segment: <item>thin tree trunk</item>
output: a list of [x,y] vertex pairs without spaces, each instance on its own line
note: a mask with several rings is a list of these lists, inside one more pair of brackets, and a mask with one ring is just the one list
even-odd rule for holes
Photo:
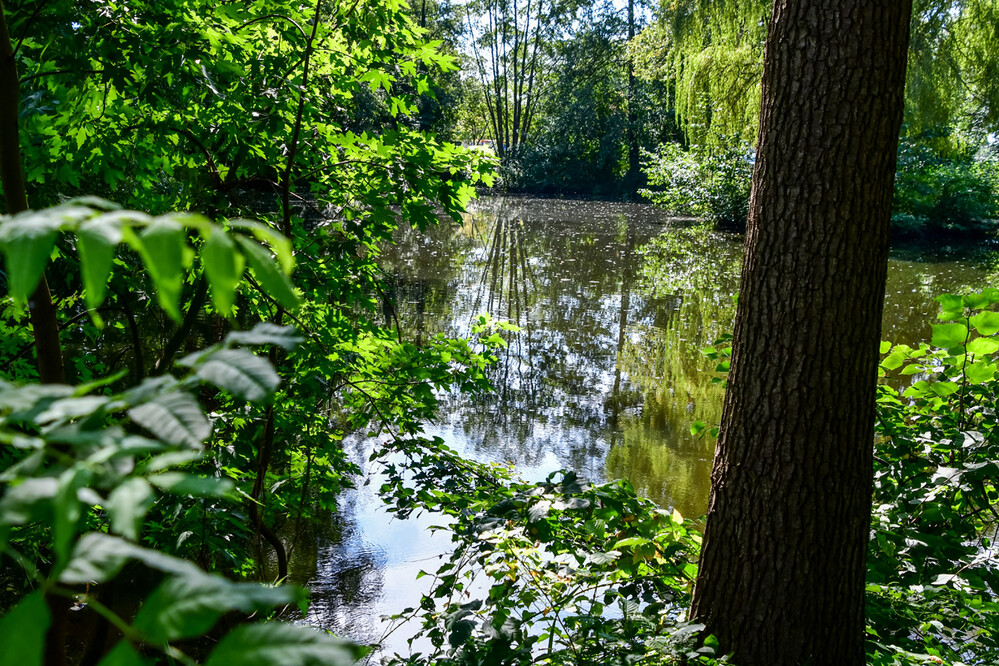
[[[628,126],[627,130],[629,167],[627,176],[628,188],[636,188],[639,171],[639,150],[637,136],[636,89],[636,81],[634,73],[634,64],[631,58],[628,58]],[[635,38],[635,27],[634,0],[628,0],[628,38],[629,42]]]
[[732,362],[712,478],[712,489],[699,573],[690,612],[741,666],[856,665],[864,664],[864,576],[871,501],[875,374],[888,252],[888,230],[898,132],[900,128],[911,1],[871,2],[864,0],[779,0],[775,3],[766,45],[761,120],[740,296],[736,316]]
[[[21,162],[18,121],[19,89],[18,76],[7,26],[5,8],[0,3],[0,46],[3,50],[3,58],[0,64],[0,175],[7,212],[12,215],[28,209],[28,205]],[[29,314],[34,338],[37,365],[40,381],[44,383],[65,383],[61,346],[59,341],[57,313],[52,301],[47,281],[44,275],[29,300]]]

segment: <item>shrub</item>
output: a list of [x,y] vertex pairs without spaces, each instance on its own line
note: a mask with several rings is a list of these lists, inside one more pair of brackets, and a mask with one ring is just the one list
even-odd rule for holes
[[922,234],[952,234],[956,233],[980,235],[992,230],[999,215],[999,163],[995,160],[976,160],[970,157],[944,158],[928,147],[905,142],[900,145],[893,206],[893,226],[896,231],[905,235]]
[[641,194],[658,206],[675,215],[708,219],[717,229],[744,231],[746,223],[753,165],[748,156],[748,148],[742,144],[707,149],[695,146],[686,151],[677,143],[663,143],[655,153],[647,153],[643,170],[652,189],[641,190]]

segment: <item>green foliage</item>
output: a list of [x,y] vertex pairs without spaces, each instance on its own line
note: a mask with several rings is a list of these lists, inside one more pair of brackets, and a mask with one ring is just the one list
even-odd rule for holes
[[753,165],[748,156],[749,148],[734,141],[712,148],[695,146],[688,150],[675,143],[662,143],[655,154],[647,153],[644,168],[651,189],[642,190],[641,194],[672,215],[701,218],[710,221],[715,228],[738,231],[744,230],[748,213],[748,207]]
[[[926,664],[990,664],[999,659],[999,607],[995,600],[999,585],[999,577],[993,565],[995,529],[999,526],[999,446],[995,405],[999,397],[999,311],[999,290],[990,287],[982,292],[939,296],[941,323],[932,325],[932,342],[914,347],[881,342],[877,402],[873,507],[867,578],[867,663],[882,666]],[[730,335],[703,351],[723,377],[729,371]],[[690,429],[698,434],[708,432],[711,425],[698,421]]]
[[996,484],[999,477],[995,405],[999,392],[996,365],[999,349],[999,314],[992,309],[999,301],[999,291],[990,288],[980,293],[939,296],[941,323],[932,326],[932,343],[913,347],[883,343],[879,374],[885,377],[878,390],[878,437],[875,450],[874,535],[870,545],[868,571],[868,614],[874,663],[924,663],[906,652],[951,663],[994,663],[999,656],[999,606],[994,602],[999,580],[991,563],[999,497]]
[[685,606],[696,572],[695,558],[700,538],[690,521],[656,508],[651,502],[637,497],[629,483],[622,480],[593,487],[570,472],[557,473],[538,485],[513,482],[495,470],[496,486],[478,497],[438,498],[439,508],[454,519],[447,527],[457,545],[449,560],[434,572],[434,586],[417,608],[404,610],[396,619],[422,618],[423,634],[434,647],[428,654],[393,660],[397,664],[475,664],[594,663],[609,664],[664,663],[686,647],[686,639],[698,630],[676,621]]
[[[173,662],[341,663],[361,654],[355,647],[302,628],[268,623],[236,628],[208,654],[194,636],[223,633],[218,618],[234,611],[256,615],[303,599],[293,588],[265,588],[220,577],[282,578],[287,550],[275,530],[325,513],[354,470],[339,442],[352,432],[415,433],[436,408],[440,392],[456,387],[475,392],[487,386],[483,371],[500,339],[484,328],[479,342],[438,338],[418,347],[375,319],[384,299],[376,257],[400,224],[422,228],[459,215],[479,180],[490,181],[490,162],[421,131],[432,124],[433,76],[454,71],[454,60],[428,41],[406,4],[362,1],[348,5],[254,2],[234,6],[195,0],[113,4],[98,10],[66,0],[19,6],[8,14],[21,83],[20,130],[29,200],[39,205],[94,191],[146,210],[201,209],[228,221],[217,225],[196,214],[136,214],[92,198],[3,220],[0,230],[4,267],[4,394],[20,401],[4,413],[4,551],[31,575],[4,566],[5,606],[20,603],[0,624],[4,636],[21,630],[24,619],[43,627],[49,613],[36,610],[34,587],[57,605],[79,595],[86,608],[113,623],[126,638],[106,656],[106,663],[132,664],[156,653]],[[56,302],[68,374],[89,383],[79,388],[33,386],[23,306],[51,258],[46,277]],[[145,601],[136,615],[102,605],[102,593],[134,578],[141,582],[163,580],[155,590],[135,590]],[[254,558],[253,544],[265,537],[280,566],[276,577]],[[42,643],[29,645],[26,662],[40,659]],[[266,360],[243,345],[270,345]],[[297,330],[260,323],[294,321]]]
[[[655,21],[633,41],[631,48],[638,75],[647,80],[668,82],[676,91],[678,119],[690,142],[720,145],[731,135],[750,142],[756,139],[761,101],[762,59],[765,39],[773,4],[771,0],[672,0],[658,3]],[[914,137],[931,128],[949,126],[958,129],[955,138],[978,146],[996,129],[999,118],[999,30],[999,10],[993,0],[917,0],[913,4],[906,85],[905,122]]]
[[760,107],[760,82],[762,74],[763,46],[771,3],[767,0],[682,0],[677,2],[660,3],[653,23],[635,39],[631,47],[637,75],[648,81],[668,82],[675,91],[677,120],[691,143],[722,147],[731,138],[741,141],[755,141]]
[[900,145],[893,208],[893,226],[899,232],[905,234],[947,234],[980,235],[993,230],[999,215],[999,164],[994,160],[977,160],[967,155],[945,158],[929,146],[907,141]]
[[[340,443],[346,435],[368,429],[410,433],[436,409],[438,390],[482,387],[484,357],[474,345],[440,338],[418,347],[377,316],[386,299],[376,258],[400,224],[422,228],[459,215],[479,180],[490,181],[491,162],[421,131],[436,124],[428,101],[435,93],[434,77],[455,72],[455,58],[440,51],[405,3],[361,2],[348,5],[255,2],[232,6],[196,0],[118,4],[96,12],[67,0],[56,0],[9,13],[21,83],[21,139],[29,198],[36,205],[93,190],[147,210],[202,209],[229,220],[220,226],[174,214],[157,219],[137,212],[115,224],[114,212],[12,232],[3,244],[14,272],[37,269],[42,258],[57,257],[47,277],[58,304],[69,375],[87,382],[125,366],[131,384],[170,368],[177,358],[224,340],[231,327],[293,320],[305,341],[293,351],[275,351],[269,356],[285,381],[275,392],[275,375],[259,362],[234,363],[226,351],[183,359],[195,374],[227,388],[203,395],[213,414],[212,462],[242,493],[245,512],[228,510],[219,500],[158,502],[144,532],[157,547],[236,575],[273,578],[255,564],[250,545],[269,524],[277,527],[323,515],[354,470]],[[30,380],[35,372],[23,358],[30,349],[22,310],[7,306],[1,326],[9,378]],[[418,20],[440,29],[444,9],[423,6]],[[169,432],[192,437],[191,424],[178,418]],[[31,282],[17,277],[20,300]],[[71,233],[58,240],[60,224]]]
[[616,37],[626,29],[618,16],[603,16],[556,48],[563,65],[552,74],[551,94],[541,108],[532,140],[516,157],[517,179],[510,184],[524,190],[545,193],[580,193],[601,195],[634,194],[640,174],[629,174],[629,129],[634,133],[635,147],[650,149],[662,142],[677,138],[678,132],[669,101],[669,89],[656,83],[635,80],[630,89],[627,71],[620,65],[625,59],[625,50]]
[[516,157],[517,180],[509,184],[525,189],[544,192],[580,192],[607,194],[618,185],[627,168],[628,94],[626,73],[619,67],[623,49],[615,38],[623,29],[617,16],[597,17],[570,39],[551,45],[561,66],[552,72],[547,95],[540,109],[530,143],[521,148]]
[[[196,663],[183,649],[183,642],[210,632],[224,614],[236,611],[248,616],[283,606],[305,604],[305,591],[292,586],[274,587],[235,582],[204,571],[189,561],[140,545],[151,509],[175,496],[189,500],[234,499],[235,484],[205,464],[213,426],[192,394],[207,384],[243,400],[270,401],[280,381],[271,364],[238,344],[291,346],[297,341],[291,330],[263,325],[184,358],[179,365],[190,369],[180,377],[162,375],[120,392],[106,391],[115,378],[80,386],[0,383],[0,477],[4,491],[0,501],[0,554],[16,563],[27,579],[16,583],[25,592],[0,621],[0,636],[17,650],[18,663],[38,664],[56,648],[46,636],[53,608],[75,602],[110,622],[124,637],[108,656],[112,663],[142,663],[138,654],[157,651],[173,662]],[[210,239],[226,233],[200,216],[174,214],[155,219],[90,199],[88,205],[72,204],[0,219],[0,239],[8,263],[20,266],[8,274],[8,287],[16,299],[30,293],[43,272],[60,231],[93,244],[80,263],[89,285],[102,293],[114,246],[124,240],[142,256],[157,288],[175,281],[195,253],[185,243],[185,227]],[[315,631],[275,622],[237,628],[208,657],[207,662],[352,664],[366,650]],[[131,562],[163,577],[132,617],[104,603],[101,594]],[[280,242],[276,259],[261,247],[261,262],[284,281],[292,266],[289,255],[282,263]],[[274,639],[280,639],[281,653],[274,654]],[[225,285],[216,292],[231,300]],[[166,299],[164,306],[176,310],[176,302]],[[263,652],[253,641],[269,643]],[[97,306],[104,295],[90,296]]]
[[[11,217],[0,218],[0,249],[8,265],[8,286],[15,303],[23,305],[38,284],[60,232],[75,234],[88,309],[94,310],[104,302],[113,258],[118,245],[123,242],[141,257],[150,275],[161,306],[175,320],[180,320],[179,300],[185,272],[193,262],[195,252],[188,243],[185,231],[197,232],[205,242],[204,271],[210,280],[217,308],[223,312],[231,311],[236,287],[241,280],[243,263],[249,263],[258,281],[286,307],[294,309],[299,304],[288,275],[294,266],[290,247],[279,236],[258,234],[271,245],[264,247],[255,239],[227,232],[201,215],[172,213],[154,218],[143,213],[121,210],[115,205],[99,199],[87,198],[36,212],[27,211]],[[245,254],[235,252],[234,239]],[[277,264],[272,257],[272,251],[276,253]]]

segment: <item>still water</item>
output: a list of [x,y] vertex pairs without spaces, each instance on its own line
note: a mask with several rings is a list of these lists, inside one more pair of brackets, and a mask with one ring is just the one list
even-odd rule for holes
[[[742,247],[741,237],[701,232],[668,219],[646,205],[496,197],[479,201],[458,225],[448,225],[425,234],[405,233],[384,258],[404,334],[417,341],[440,332],[466,337],[477,314],[485,312],[518,325],[492,374],[496,393],[477,402],[447,395],[438,421],[425,430],[471,458],[512,464],[523,478],[534,481],[567,467],[594,481],[628,478],[642,494],[691,518],[706,511],[713,440],[690,436],[689,427],[696,419],[715,424],[720,418],[722,396],[710,361],[698,352],[731,328]],[[380,484],[377,469],[369,467],[355,490],[343,496],[339,513],[297,555],[294,577],[309,585],[313,596],[308,621],[359,641],[381,641],[392,626],[379,618],[417,604],[427,579],[415,580],[420,569],[435,570],[450,541],[429,528],[440,520],[425,515],[402,521],[389,518],[374,491]],[[983,248],[912,247],[895,251],[889,268],[883,339],[912,344],[927,339],[938,293],[984,286]],[[407,626],[385,639],[388,650],[406,653]],[[373,442],[358,441],[351,444],[358,463],[364,465]]]

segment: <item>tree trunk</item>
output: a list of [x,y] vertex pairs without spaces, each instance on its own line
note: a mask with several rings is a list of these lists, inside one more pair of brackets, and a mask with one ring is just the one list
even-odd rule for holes
[[[636,190],[640,166],[639,161],[639,149],[637,136],[636,81],[634,70],[634,63],[629,56],[627,68],[628,81],[627,98],[628,109],[627,120],[628,162],[629,166],[626,178],[628,189]],[[630,43],[635,38],[635,23],[634,0],[628,0],[628,39]]]
[[873,2],[866,0],[778,0],[774,6],[765,52],[761,121],[731,368],[713,471],[711,497],[691,614],[741,666],[826,665],[864,664],[864,577],[872,488],[872,453],[876,368],[888,251],[888,229],[902,102],[911,0]]
[[[0,1],[0,47],[2,51],[0,63],[0,178],[7,214],[13,215],[28,209],[28,205],[21,164],[18,123],[19,91],[18,74],[6,21],[6,9]],[[65,379],[56,312],[44,274],[29,300],[29,315],[33,332],[39,378],[42,383],[63,383]]]

